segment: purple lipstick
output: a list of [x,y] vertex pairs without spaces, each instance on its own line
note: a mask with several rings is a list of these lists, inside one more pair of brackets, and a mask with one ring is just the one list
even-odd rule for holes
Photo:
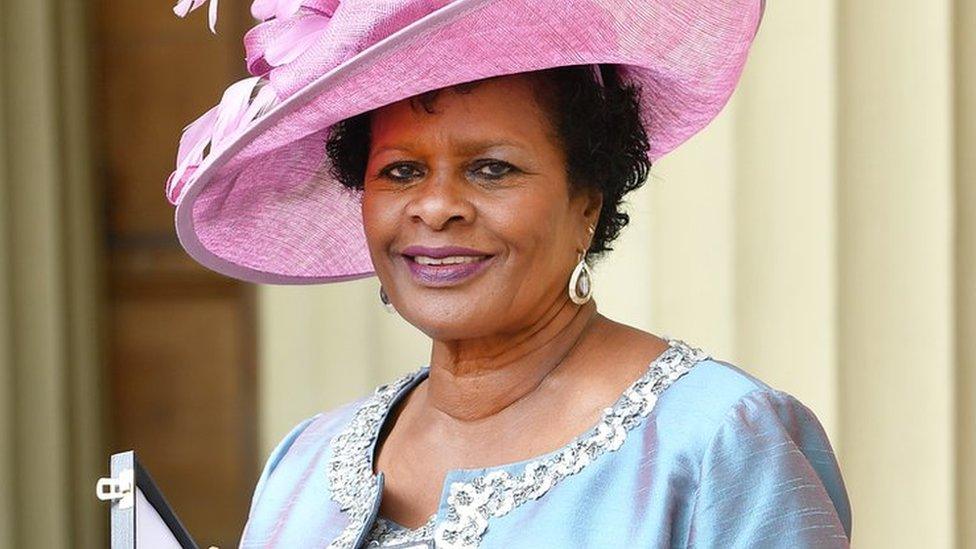
[[455,246],[438,247],[410,246],[400,252],[416,281],[422,285],[434,287],[447,287],[457,285],[471,278],[483,270],[494,256],[479,250]]

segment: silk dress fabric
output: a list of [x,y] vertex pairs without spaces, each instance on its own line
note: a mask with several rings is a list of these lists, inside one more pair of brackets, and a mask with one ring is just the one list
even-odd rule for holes
[[[606,451],[539,495],[496,517],[485,517],[477,548],[521,548],[848,547],[851,533],[851,509],[840,470],[825,432],[813,412],[793,396],[773,388],[734,365],[700,353],[650,404],[651,411],[636,421],[614,449]],[[382,475],[372,475],[372,458],[378,434],[390,409],[427,376],[426,367],[386,388],[388,398],[368,397],[302,421],[273,450],[258,481],[240,547],[435,547],[434,541],[422,531],[410,531],[377,516],[382,492]],[[481,469],[452,470],[448,472],[435,520],[457,514],[457,498],[450,490],[490,475],[524,474],[528,461]],[[380,546],[374,538],[381,532],[399,534],[399,543]],[[350,467],[338,453],[356,458]],[[671,350],[686,343],[671,339]]]

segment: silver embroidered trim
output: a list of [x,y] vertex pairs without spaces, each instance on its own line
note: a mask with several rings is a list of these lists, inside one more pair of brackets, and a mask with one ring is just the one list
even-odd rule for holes
[[[578,473],[603,454],[619,449],[629,433],[653,409],[660,394],[695,365],[709,356],[700,349],[691,347],[682,341],[665,336],[669,346],[611,407],[604,409],[601,419],[594,427],[568,444],[542,458],[527,462],[517,474],[496,470],[464,482],[451,483],[445,515],[438,524],[436,515],[418,529],[395,528],[378,518],[367,539],[389,544],[428,540],[432,526],[435,546],[442,549],[477,549],[491,518],[500,518],[530,500],[538,499],[564,479]],[[380,430],[385,416],[397,395],[424,370],[420,370],[381,387],[360,407],[347,427],[331,441],[333,454],[329,464],[329,478],[332,498],[350,518],[348,525],[330,545],[330,549],[350,549],[366,527],[373,504],[379,495],[377,478],[372,471],[372,445]]]
[[378,481],[372,470],[372,443],[378,434],[385,416],[398,394],[417,376],[421,374],[422,369],[377,388],[372,396],[363,403],[345,428],[333,438],[330,444],[332,455],[328,464],[328,474],[331,496],[343,512],[347,513],[349,521],[338,537],[331,542],[328,549],[349,549],[353,547],[369,521],[373,505],[379,495]]
[[435,528],[435,546],[444,549],[466,549],[477,548],[491,518],[501,517],[530,500],[538,499],[564,479],[577,473],[605,453],[618,450],[630,432],[653,408],[659,395],[676,380],[707,355],[700,350],[691,348],[681,341],[668,338],[670,346],[653,364],[646,373],[629,387],[613,406],[605,409],[600,421],[590,430],[548,457],[529,462],[520,473],[512,474],[503,470],[493,471],[466,482],[452,482],[447,502],[448,506],[444,520]]
[[419,544],[432,540],[437,517],[436,512],[421,526],[413,529],[405,528],[383,518],[378,518],[366,539],[368,547],[380,547],[401,546],[414,543]]

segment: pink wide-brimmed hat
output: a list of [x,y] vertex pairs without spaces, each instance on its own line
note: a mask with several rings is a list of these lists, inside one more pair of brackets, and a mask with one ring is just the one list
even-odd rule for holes
[[[738,81],[764,10],[762,0],[254,0],[251,13],[262,22],[245,35],[247,69],[253,76],[229,86],[219,104],[186,128],[179,146],[177,168],[167,181],[167,196],[176,206],[176,233],[187,252],[206,267],[235,278],[262,283],[297,284],[326,283],[373,275],[362,224],[360,192],[344,187],[331,176],[326,144],[331,126],[344,119],[431,90],[490,77],[569,65],[614,64],[622,80],[641,86],[642,117],[650,142],[649,159],[657,160],[706,126],[727,103]],[[183,16],[208,0],[182,0],[174,10]],[[210,0],[211,29],[216,19],[216,0]]]

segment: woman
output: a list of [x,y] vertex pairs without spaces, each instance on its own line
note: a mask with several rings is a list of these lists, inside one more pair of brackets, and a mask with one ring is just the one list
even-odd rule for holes
[[[181,240],[193,256],[214,269],[248,280],[292,283],[336,281],[376,272],[381,301],[432,339],[430,365],[378,389],[372,395],[302,422],[274,449],[257,484],[241,547],[846,547],[851,531],[849,503],[829,442],[814,414],[791,396],[677,339],[663,338],[612,321],[597,312],[588,263],[605,254],[628,220],[621,201],[645,180],[652,162],[714,118],[733,88],[763,7],[758,2],[539,2],[534,12],[521,2],[388,2],[384,11],[374,3],[311,1],[297,7],[256,1],[252,11],[265,22],[249,34],[248,66],[262,78],[232,86],[220,105],[187,129],[170,186]],[[527,62],[512,50],[527,43],[538,56]],[[570,63],[582,52],[596,54],[591,64]],[[346,52],[330,62],[321,57],[338,49]]]

